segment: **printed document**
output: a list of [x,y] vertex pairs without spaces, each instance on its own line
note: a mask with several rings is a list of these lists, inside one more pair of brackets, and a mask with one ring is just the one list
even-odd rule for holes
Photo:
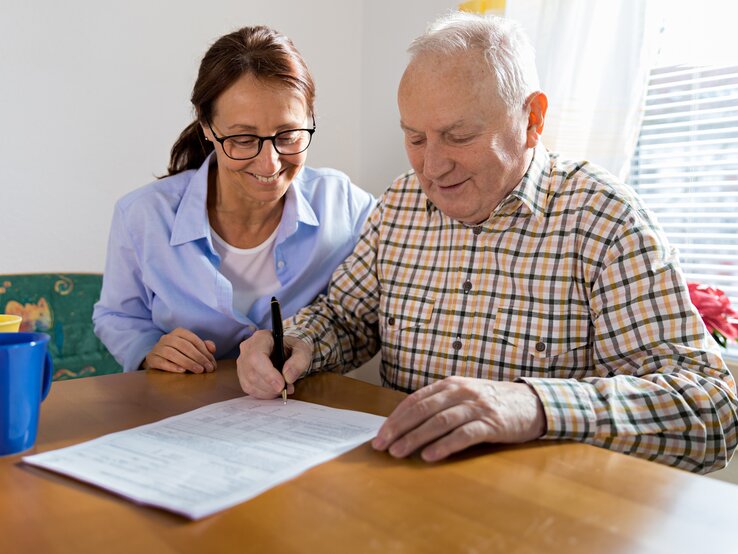
[[198,519],[245,501],[299,474],[309,468],[331,459],[373,438],[386,418],[361,412],[342,410],[295,400],[283,404],[282,399],[264,400],[243,397],[207,406],[154,423],[108,435],[80,444],[23,458],[24,462],[73,477],[114,492],[133,501],[166,509],[193,519]]

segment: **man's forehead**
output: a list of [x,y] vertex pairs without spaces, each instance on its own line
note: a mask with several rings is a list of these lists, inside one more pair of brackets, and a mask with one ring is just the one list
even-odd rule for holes
[[458,130],[467,130],[479,127],[482,123],[479,118],[473,117],[464,117],[448,122],[444,122],[442,118],[437,118],[431,125],[430,129],[425,128],[421,129],[412,126],[414,125],[420,126],[415,122],[407,122],[401,118],[400,125],[404,131],[421,133],[431,131],[441,133],[449,133]]
[[479,79],[492,75],[484,51],[473,49],[468,51],[448,52],[424,52],[416,54],[409,62],[404,75],[413,79],[431,78],[442,79],[474,78]]
[[461,129],[471,129],[497,118],[506,109],[491,86],[485,87],[456,80],[445,82],[412,83],[401,87],[398,96],[398,104],[401,126],[404,130],[428,132],[449,132]]
[[491,92],[496,90],[496,80],[484,57],[476,55],[472,52],[449,54],[425,53],[418,56],[411,61],[402,77],[398,91],[398,99],[404,98],[421,101],[425,99],[446,97],[459,99],[463,96],[483,96],[489,98]]

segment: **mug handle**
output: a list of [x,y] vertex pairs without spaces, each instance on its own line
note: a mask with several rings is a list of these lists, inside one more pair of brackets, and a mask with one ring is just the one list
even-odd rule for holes
[[49,392],[52,381],[53,369],[53,364],[52,359],[50,354],[47,349],[44,365],[44,373],[43,378],[41,400],[43,401],[47,396]]

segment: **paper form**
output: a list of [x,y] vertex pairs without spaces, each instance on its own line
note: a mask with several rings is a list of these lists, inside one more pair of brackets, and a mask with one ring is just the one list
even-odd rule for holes
[[166,509],[193,519],[199,519],[249,499],[299,474],[309,468],[331,459],[374,437],[385,418],[366,413],[336,409],[291,399],[285,406],[281,399],[264,400],[242,397],[207,406],[154,423],[108,435],[80,444],[23,458],[24,462],[73,477],[98,486],[140,503]]

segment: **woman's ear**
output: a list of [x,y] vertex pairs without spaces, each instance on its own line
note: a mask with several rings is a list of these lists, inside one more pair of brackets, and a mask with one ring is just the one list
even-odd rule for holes
[[528,108],[528,123],[526,132],[527,136],[527,146],[531,148],[535,147],[538,143],[544,128],[544,123],[547,110],[548,102],[546,95],[542,91],[538,91],[531,94],[526,101]]
[[204,117],[202,112],[198,109],[196,109],[195,112],[197,124],[199,125],[201,131],[205,138],[209,142],[214,143],[214,139],[213,134],[207,122],[208,118]]
[[210,142],[213,142],[213,138],[212,133],[209,127],[203,120],[199,118],[198,120],[198,124],[206,140]]

